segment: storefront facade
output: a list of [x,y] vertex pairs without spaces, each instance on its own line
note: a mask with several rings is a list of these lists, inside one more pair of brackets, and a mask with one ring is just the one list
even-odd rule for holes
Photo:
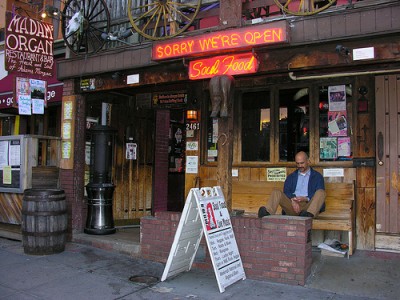
[[[199,31],[185,37],[151,42],[101,52],[84,58],[78,56],[58,62],[58,78],[64,82],[63,104],[73,105],[73,136],[63,141],[71,143],[71,153],[61,159],[60,179],[68,199],[72,216],[71,232],[81,232],[85,225],[86,210],[84,188],[89,166],[85,158],[88,127],[102,119],[102,103],[107,103],[106,124],[116,129],[113,181],[115,185],[113,212],[117,224],[136,223],[141,217],[165,210],[180,211],[190,188],[219,183],[218,164],[227,158],[217,142],[224,138],[232,148],[229,182],[240,182],[250,190],[252,182],[273,180],[274,171],[290,173],[294,168],[294,154],[300,150],[308,152],[313,166],[326,175],[325,182],[355,182],[356,242],[358,249],[398,251],[400,231],[398,212],[398,147],[397,117],[399,98],[398,90],[400,26],[397,16],[400,9],[398,1],[372,2],[359,1],[351,7],[340,5],[330,11],[306,17],[267,18],[254,25],[241,25],[243,19],[232,16],[245,15],[246,6],[220,3],[219,14],[222,23],[212,34]],[[228,66],[217,74],[216,61],[247,54],[247,61],[234,65],[233,102],[227,118],[211,118],[210,78],[227,70]],[[261,200],[228,188],[228,199],[232,209],[241,209],[248,213],[256,213]],[[210,42],[210,52],[204,48],[194,52],[193,43],[205,40]],[[224,136],[216,129],[227,120],[232,120],[232,126]],[[135,144],[137,156],[132,160],[127,153],[128,144]],[[197,117],[188,118],[187,111],[196,111]],[[247,42],[238,43],[239,37]],[[235,28],[226,28],[226,23]]]

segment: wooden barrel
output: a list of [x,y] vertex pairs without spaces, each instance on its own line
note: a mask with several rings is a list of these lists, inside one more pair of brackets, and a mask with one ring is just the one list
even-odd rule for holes
[[67,220],[67,205],[64,191],[57,189],[25,189],[22,205],[22,240],[24,252],[28,254],[39,255],[44,255],[58,253],[64,251],[66,242]]

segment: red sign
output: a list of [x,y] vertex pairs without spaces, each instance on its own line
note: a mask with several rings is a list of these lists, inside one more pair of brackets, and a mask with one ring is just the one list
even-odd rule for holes
[[53,25],[29,18],[16,15],[12,16],[11,12],[7,12],[6,36],[5,43],[5,70],[41,76],[52,76],[54,60],[53,55]]
[[191,55],[208,53],[241,48],[249,48],[263,45],[283,42],[287,42],[287,25],[286,20],[272,23],[229,30],[216,32],[194,37],[189,37],[180,39],[176,39],[172,42],[170,41],[154,43],[152,51],[152,60],[158,60],[169,59],[179,57],[191,56]]
[[192,80],[208,78],[218,75],[234,75],[255,73],[257,70],[258,62],[256,58],[250,53],[246,53],[244,54],[230,55],[222,56],[218,56],[206,59],[197,60],[189,62],[189,78]]

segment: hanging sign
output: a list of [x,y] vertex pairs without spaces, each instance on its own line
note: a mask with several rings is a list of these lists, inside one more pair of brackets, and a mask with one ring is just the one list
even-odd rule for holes
[[258,63],[256,58],[250,53],[243,54],[221,56],[218,56],[210,58],[192,61],[189,64],[189,78],[192,80],[210,78],[217,75],[231,75],[248,74],[255,73],[257,70]]
[[186,104],[187,102],[187,93],[185,92],[162,92],[158,93],[154,93],[152,98],[153,102],[153,106],[157,106],[170,107],[172,106]]
[[186,57],[196,55],[201,55],[235,49],[249,49],[253,47],[258,47],[263,45],[280,43],[284,42],[288,42],[287,27],[287,22],[283,20],[276,22],[254,26],[233,29],[222,31],[215,33],[210,33],[194,37],[180,38],[173,41],[166,41],[154,43],[152,50],[152,60],[160,60],[181,57]]
[[221,188],[219,186],[212,188],[208,187],[200,189],[195,188],[191,189],[187,198],[185,204],[170,253],[161,280],[164,281],[170,277],[190,269],[204,232],[207,244],[220,292],[224,292],[226,287],[241,279],[246,279],[243,266],[235,238],[229,214]]
[[34,75],[45,76],[52,76],[54,60],[53,53],[53,25],[29,18],[17,15],[13,16],[11,12],[6,12],[6,19],[5,58],[5,70],[12,71]]

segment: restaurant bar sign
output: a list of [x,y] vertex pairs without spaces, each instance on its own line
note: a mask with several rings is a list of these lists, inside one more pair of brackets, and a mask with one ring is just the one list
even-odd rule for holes
[[29,18],[17,15],[12,16],[11,12],[7,12],[6,17],[5,61],[5,69],[11,72],[13,71],[32,75],[43,76],[52,76],[54,60],[53,57],[53,25]]
[[193,37],[175,39],[174,41],[165,41],[152,44],[152,60],[161,60],[182,57],[186,57],[198,55],[202,55],[237,49],[249,49],[269,44],[288,42],[287,25],[285,20],[266,24],[233,29],[224,31],[215,32]]
[[189,64],[189,78],[192,80],[210,78],[214,76],[221,75],[231,75],[248,74],[255,73],[257,70],[258,64],[257,60],[252,53],[244,53],[246,54],[229,55],[223,56],[219,56],[203,59],[192,61]]
[[169,92],[166,92],[162,93],[154,93],[152,98],[153,100],[153,106],[159,106],[170,107],[182,105],[187,103],[187,93],[185,92],[173,92],[167,93]]

